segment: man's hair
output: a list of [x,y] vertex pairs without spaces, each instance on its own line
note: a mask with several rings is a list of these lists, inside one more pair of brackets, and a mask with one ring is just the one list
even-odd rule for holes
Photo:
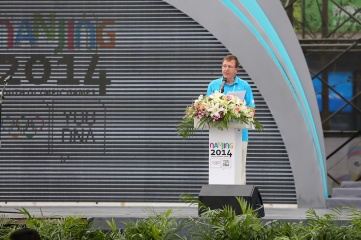
[[39,233],[36,230],[27,228],[23,228],[21,229],[16,230],[11,234],[10,239],[11,240],[41,240]]
[[233,55],[228,55],[224,57],[223,61],[226,60],[226,61],[230,61],[235,60],[236,64],[236,66],[234,67],[238,68],[240,64],[237,57]]

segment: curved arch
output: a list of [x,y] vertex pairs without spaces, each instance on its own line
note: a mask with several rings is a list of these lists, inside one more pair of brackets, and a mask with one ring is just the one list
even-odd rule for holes
[[326,198],[328,197],[327,186],[323,132],[314,90],[307,66],[301,49],[293,29],[283,8],[278,0],[260,0],[256,1],[242,0],[209,0],[205,5],[203,1],[185,0],[164,0],[180,10],[198,22],[217,38],[227,49],[239,58],[242,65],[255,83],[266,101],[274,117],[285,143],[294,176],[298,207],[324,207]]

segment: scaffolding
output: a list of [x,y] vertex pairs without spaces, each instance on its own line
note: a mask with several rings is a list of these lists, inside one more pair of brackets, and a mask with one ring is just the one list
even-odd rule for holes
[[[321,86],[318,93],[321,100],[319,104],[322,124],[325,135],[330,134],[337,135],[345,132],[349,133],[349,138],[325,158],[330,159],[333,155],[351,141],[361,136],[361,53],[361,0],[281,0],[281,1],[294,28],[307,61],[310,73],[312,77],[312,81],[319,81]],[[351,87],[346,94],[338,89],[336,84],[330,81],[330,73],[336,69],[339,71],[352,73],[350,78],[346,79]],[[331,103],[331,96],[338,99],[343,103],[335,108]],[[328,177],[337,184],[341,182],[328,173]],[[331,105],[334,109],[329,109]],[[340,123],[344,124],[340,127]],[[348,108],[348,111],[343,111]]]

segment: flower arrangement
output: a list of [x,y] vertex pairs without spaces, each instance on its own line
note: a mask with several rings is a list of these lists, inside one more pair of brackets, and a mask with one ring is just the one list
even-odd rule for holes
[[[246,106],[245,101],[241,101],[237,96],[231,95],[226,95],[217,91],[207,97],[200,95],[194,102],[192,106],[188,106],[185,111],[185,115],[177,128],[177,133],[184,138],[186,138],[194,134],[196,129],[202,129],[211,127],[215,127],[220,130],[227,129],[230,122],[253,125],[258,130],[262,130],[263,128],[261,124],[257,120],[253,118],[254,112],[254,108]],[[197,120],[197,127],[195,127],[194,121]]]

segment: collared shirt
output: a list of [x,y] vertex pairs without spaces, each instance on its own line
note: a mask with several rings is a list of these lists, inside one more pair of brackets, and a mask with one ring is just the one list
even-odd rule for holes
[[[246,91],[245,97],[246,105],[255,108],[255,104],[253,94],[250,85],[244,80],[236,76],[233,84],[229,85],[226,83],[224,86],[224,94],[226,94],[229,92]],[[208,86],[207,93],[207,97],[216,91],[220,91],[220,88],[222,83],[223,77],[221,77],[210,82]],[[248,142],[248,129],[242,129],[242,141],[247,142]]]

